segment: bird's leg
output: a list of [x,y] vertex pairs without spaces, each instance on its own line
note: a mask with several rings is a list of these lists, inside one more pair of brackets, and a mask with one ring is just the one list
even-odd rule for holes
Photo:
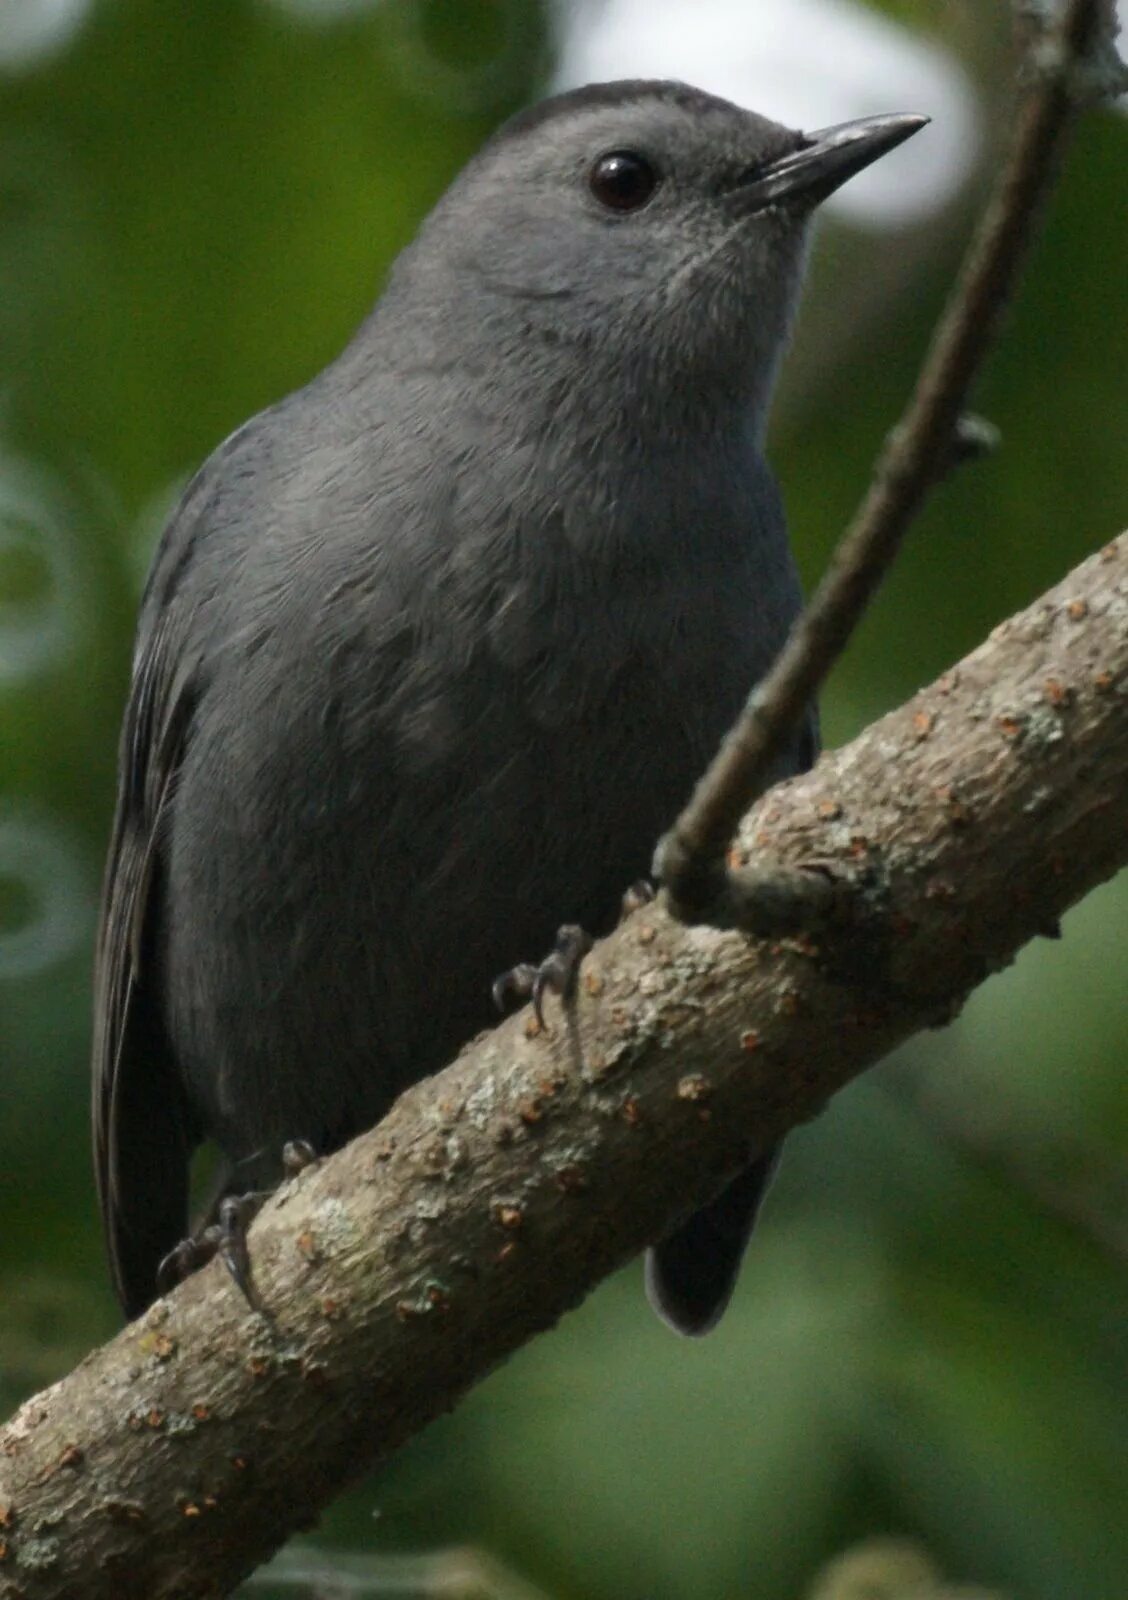
[[553,950],[539,965],[522,963],[500,975],[492,986],[493,1001],[499,1010],[505,1010],[508,998],[523,999],[531,998],[538,1025],[544,1030],[543,998],[547,989],[559,995],[565,1007],[574,999],[579,968],[584,957],[592,947],[593,939],[579,925],[567,924],[558,929]]

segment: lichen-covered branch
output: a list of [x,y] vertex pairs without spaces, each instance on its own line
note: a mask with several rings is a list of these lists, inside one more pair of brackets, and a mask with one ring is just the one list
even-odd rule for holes
[[285,1187],[257,1220],[250,1238],[266,1315],[254,1314],[214,1263],[21,1410],[0,1436],[0,1595],[6,1600],[186,1600],[223,1594],[354,1477],[393,1451],[530,1336],[551,1324],[600,1280],[715,1192],[762,1145],[818,1111],[835,1089],[914,1031],[949,1018],[970,990],[1128,857],[1128,535],[1108,546],[932,686],[806,775],[770,793],[744,825],[744,849],[787,868],[822,862],[851,884],[839,925],[820,943],[754,944],[738,934],[678,925],[656,906],[638,912],[587,960],[571,1020],[550,1007],[551,1032],[538,1034],[527,1012],[474,1042],[448,1070],[406,1092],[379,1127]]

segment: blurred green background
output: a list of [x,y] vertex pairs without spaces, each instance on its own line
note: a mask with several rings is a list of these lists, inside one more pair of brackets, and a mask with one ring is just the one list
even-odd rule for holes
[[[463,1406],[325,1515],[316,1541],[370,1554],[475,1544],[558,1600],[796,1600],[831,1553],[874,1533],[918,1538],[949,1574],[996,1586],[1018,1600],[1111,1600],[1128,1593],[1128,1011],[1124,977],[1128,884],[1123,875],[1067,917],[1062,944],[1039,943],[975,997],[962,1018],[841,1095],[817,1124],[796,1134],[730,1315],[706,1342],[677,1342],[649,1314],[633,1267],[478,1389]],[[448,180],[499,119],[551,81],[554,20],[530,4],[500,0],[57,0],[38,9],[78,19],[48,50],[23,48],[38,0],[0,0],[0,1395],[6,1411],[117,1327],[102,1260],[86,1144],[90,949],[135,607],[152,543],[183,477],[234,425],[324,365],[370,305],[388,261]],[[976,403],[1003,431],[1004,449],[939,492],[825,696],[825,733],[836,744],[931,677],[1128,521],[1128,120],[1108,110],[1089,117],[1070,156],[1043,240]],[[898,408],[954,266],[975,198],[975,185],[941,215],[899,234],[823,229],[800,334],[777,410],[774,450],[806,578],[816,576]],[[1007,8],[919,2],[885,8],[960,56],[983,99],[985,174],[1008,110]]]

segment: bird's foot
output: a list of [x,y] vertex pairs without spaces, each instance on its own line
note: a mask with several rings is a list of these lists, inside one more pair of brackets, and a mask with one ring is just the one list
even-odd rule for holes
[[[219,1203],[213,1221],[176,1245],[162,1260],[158,1268],[157,1285],[159,1293],[166,1293],[218,1255],[252,1310],[262,1312],[264,1308],[254,1282],[247,1235],[250,1224],[270,1194],[271,1190],[257,1190],[238,1195],[226,1195]],[[311,1142],[299,1139],[289,1141],[282,1147],[281,1164],[285,1178],[294,1177],[319,1159]]]
[[262,1304],[253,1280],[247,1237],[248,1226],[268,1196],[270,1191],[254,1191],[238,1196],[225,1196],[219,1203],[216,1220],[180,1242],[162,1260],[157,1271],[157,1288],[160,1293],[166,1293],[218,1255],[253,1311],[262,1311]]
[[539,965],[522,963],[501,974],[492,985],[493,1000],[498,1009],[504,1011],[509,999],[531,999],[537,1023],[544,1030],[543,998],[546,991],[551,990],[558,995],[565,1006],[569,1005],[574,997],[580,964],[593,945],[592,937],[577,925],[567,924],[558,929],[553,950]]

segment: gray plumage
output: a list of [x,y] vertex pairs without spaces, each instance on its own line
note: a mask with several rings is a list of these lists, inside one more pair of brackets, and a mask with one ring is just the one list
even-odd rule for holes
[[[746,695],[780,646],[800,601],[779,498],[761,449],[769,396],[800,282],[807,214],[826,186],[779,199],[779,172],[812,144],[796,133],[681,85],[629,83],[576,91],[513,119],[462,172],[395,266],[383,297],[343,354],[312,383],[238,429],[195,476],[161,541],[142,604],[98,951],[94,1080],[95,1164],[115,1286],[129,1315],[154,1297],[157,1262],[187,1231],[187,1161],[203,1139],[219,1144],[233,1192],[275,1181],[283,1142],[301,1137],[325,1153],[378,1120],[400,1088],[439,1067],[491,1018],[490,983],[505,968],[546,953],[560,922],[605,931]],[[768,1164],[764,1163],[652,1259],[650,1281],[659,1309],[686,1331],[709,1326],[727,1299]],[[608,151],[640,152],[658,177],[653,194],[635,209],[607,205],[591,191],[592,164]],[[780,768],[794,771],[814,758],[813,717]]]

